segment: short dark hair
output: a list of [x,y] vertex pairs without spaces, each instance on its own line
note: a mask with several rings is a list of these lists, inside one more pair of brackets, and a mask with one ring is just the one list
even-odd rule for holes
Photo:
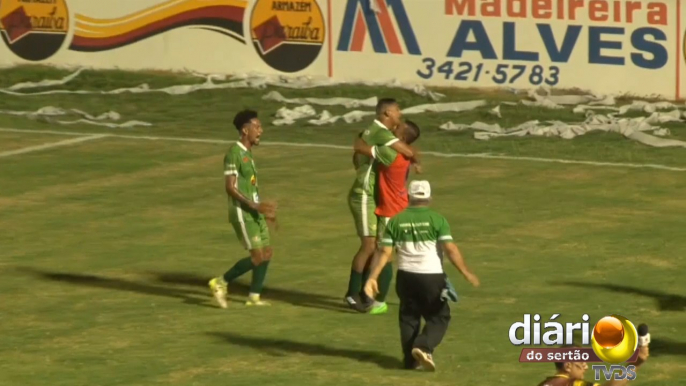
[[390,106],[398,104],[396,100],[392,98],[382,98],[377,102],[376,109],[376,115],[379,116],[383,114]]
[[405,131],[406,129],[406,133],[405,137],[407,144],[411,144],[417,140],[420,136],[420,129],[418,125],[412,121],[408,120],[405,121],[406,126]]
[[235,116],[233,122],[234,125],[239,132],[241,132],[242,128],[252,120],[258,117],[258,113],[253,110],[246,109],[238,112]]

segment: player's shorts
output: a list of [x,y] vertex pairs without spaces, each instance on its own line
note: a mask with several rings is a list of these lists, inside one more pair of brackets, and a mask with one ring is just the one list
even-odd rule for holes
[[377,217],[375,214],[376,206],[373,197],[354,195],[348,195],[348,202],[350,210],[354,220],[358,236],[361,237],[376,237],[377,231]]
[[261,249],[270,245],[269,229],[266,220],[263,216],[254,216],[239,210],[236,214],[232,213],[230,217],[230,222],[239,240],[243,245],[245,249],[250,250]]
[[379,243],[383,236],[390,218],[391,217],[377,216],[377,243],[378,241]]

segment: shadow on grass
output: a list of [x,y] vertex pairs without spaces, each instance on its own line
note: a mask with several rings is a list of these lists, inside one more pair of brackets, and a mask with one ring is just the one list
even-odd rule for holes
[[650,344],[650,357],[671,356],[686,356],[686,342],[680,342],[669,339],[656,338],[652,338]]
[[686,296],[665,293],[660,291],[648,290],[634,287],[611,284],[588,283],[578,282],[562,282],[561,285],[571,286],[583,288],[593,288],[616,292],[628,294],[633,294],[652,298],[657,302],[659,310],[664,311],[686,311]]
[[[265,300],[274,299],[274,300],[291,304],[295,306],[320,309],[337,312],[350,313],[356,313],[343,304],[343,298],[339,299],[324,295],[309,292],[305,292],[282,288],[274,287],[267,284],[263,291],[263,296]],[[195,274],[179,272],[154,272],[147,272],[157,282],[166,284],[206,288],[209,278]],[[230,295],[247,296],[250,286],[240,282],[233,282],[230,286]]]
[[[208,278],[199,275],[174,272],[156,272],[148,273],[157,284],[88,274],[46,271],[33,268],[19,267],[17,271],[46,280],[96,288],[130,292],[147,295],[173,298],[182,300],[186,303],[206,307],[217,308],[211,304],[211,296],[207,288]],[[314,308],[337,312],[355,313],[340,302],[330,297],[322,295],[279,288],[267,287],[264,291],[264,297],[302,307]],[[250,286],[237,282],[231,284],[231,294],[247,296]],[[202,290],[187,287],[200,287]]]
[[338,348],[330,347],[320,344],[307,343],[284,339],[280,339],[251,337],[239,335],[228,332],[211,332],[206,334],[222,340],[230,344],[235,345],[253,348],[262,351],[271,356],[280,356],[284,354],[294,353],[312,356],[320,356],[344,358],[354,360],[365,363],[373,363],[384,369],[389,369],[402,370],[402,361],[398,358],[372,351]]
[[[180,299],[185,303],[199,306],[216,308],[209,304],[209,298],[206,292],[164,287],[117,278],[85,274],[54,272],[47,271],[31,268],[19,268],[18,271],[35,276],[42,280],[47,280],[74,285],[84,286],[104,289],[131,292],[147,295],[158,296]],[[192,295],[203,296],[204,299],[193,298]]]

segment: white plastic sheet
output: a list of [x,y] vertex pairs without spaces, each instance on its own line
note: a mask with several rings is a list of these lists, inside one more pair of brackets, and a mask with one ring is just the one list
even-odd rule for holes
[[103,95],[116,95],[126,93],[164,93],[170,95],[183,95],[202,90],[235,89],[243,88],[264,89],[270,86],[295,89],[306,89],[322,87],[331,87],[343,85],[360,85],[374,87],[383,87],[405,89],[413,92],[418,95],[427,97],[434,102],[442,99],[445,95],[428,90],[423,85],[402,83],[396,80],[388,82],[348,81],[335,81],[328,78],[314,78],[305,76],[291,77],[272,75],[250,74],[240,74],[232,76],[227,82],[227,76],[214,74],[192,74],[206,80],[202,83],[187,85],[177,85],[157,89],[153,89],[146,83],[135,86],[109,90],[66,90],[62,89],[28,92],[20,92],[20,90],[46,88],[64,85],[76,79],[85,69],[78,69],[73,73],[59,80],[43,80],[39,82],[25,82],[4,89],[0,88],[0,93],[17,96],[68,94],[88,95],[92,94]]
[[[474,137],[480,140],[487,140],[492,138],[514,136],[520,137],[529,135],[533,136],[558,137],[565,139],[571,139],[594,131],[611,132],[618,133],[628,138],[649,146],[658,147],[686,147],[686,142],[682,141],[660,138],[656,135],[664,136],[669,134],[668,130],[653,125],[662,123],[682,121],[684,114],[677,110],[667,113],[655,112],[648,117],[628,118],[620,118],[610,115],[603,115],[589,114],[586,120],[580,123],[568,123],[557,121],[540,122],[536,120],[526,122],[511,128],[503,128],[497,124],[489,124],[478,122],[468,125],[449,122],[440,126],[440,129],[452,131],[475,130]],[[652,131],[654,135],[648,134]]]
[[[113,111],[109,111],[99,115],[95,116],[77,109],[73,109],[67,110],[51,106],[47,106],[34,111],[24,111],[0,110],[0,114],[19,116],[24,116],[31,119],[42,120],[63,125],[71,125],[81,123],[112,128],[129,128],[141,126],[147,127],[153,125],[151,123],[134,120],[121,123],[107,122],[108,121],[119,121],[122,116],[118,113]],[[57,117],[66,117],[75,115],[80,117],[79,119],[71,120],[57,119]]]
[[347,108],[366,107],[375,107],[378,102],[378,97],[373,97],[365,99],[359,99],[338,97],[326,98],[286,98],[277,91],[272,91],[263,96],[262,100],[274,101],[289,104],[310,104],[326,106],[331,106],[340,105]]

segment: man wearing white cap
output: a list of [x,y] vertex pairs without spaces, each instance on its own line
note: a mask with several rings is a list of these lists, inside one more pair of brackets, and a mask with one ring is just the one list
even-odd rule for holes
[[[372,298],[378,291],[377,278],[381,270],[391,258],[394,246],[397,254],[398,265],[396,289],[400,302],[399,320],[405,367],[410,369],[420,367],[426,370],[434,371],[433,351],[441,342],[447,330],[450,319],[450,310],[445,294],[449,290],[442,264],[442,257],[445,253],[451,262],[473,286],[479,286],[479,279],[469,271],[452,237],[449,225],[446,218],[429,208],[431,197],[431,188],[428,181],[412,181],[408,188],[409,205],[407,209],[390,219],[381,240],[382,252],[376,255],[372,264],[370,275],[365,287],[365,292]],[[425,319],[425,328],[420,332],[421,318]]]

